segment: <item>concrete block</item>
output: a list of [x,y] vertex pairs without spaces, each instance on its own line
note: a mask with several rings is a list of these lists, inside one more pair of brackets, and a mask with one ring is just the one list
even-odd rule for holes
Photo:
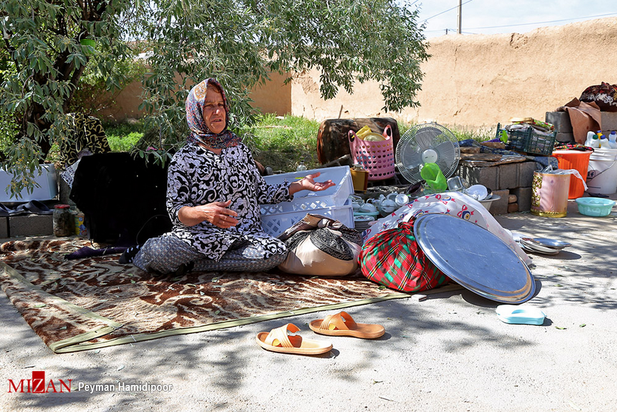
[[13,216],[9,217],[9,225],[8,232],[10,237],[25,236],[50,235],[53,234],[53,219],[52,215],[40,215],[30,214],[32,215]]
[[504,214],[507,213],[508,208],[508,204],[509,190],[497,190],[492,192],[491,194],[500,196],[500,199],[495,201],[491,203],[490,213],[494,215]]
[[531,203],[532,187],[530,186],[528,187],[520,187],[512,190],[511,193],[515,194],[517,197],[518,211],[529,211],[531,207]]
[[601,112],[602,131],[606,134],[611,131],[616,130],[617,130],[617,112]]
[[568,112],[546,112],[545,121],[554,125],[557,132],[572,133],[573,129],[571,123]]
[[534,173],[536,169],[536,162],[532,161],[518,163],[518,183],[517,187],[526,187],[532,185],[533,177]]
[[518,212],[519,208],[517,203],[509,203],[507,208],[507,212],[509,213],[513,213]]
[[7,238],[9,237],[8,230],[8,217],[0,217],[0,238]]
[[562,143],[574,143],[575,139],[573,133],[558,132],[556,135],[556,141]]
[[506,164],[498,166],[499,170],[499,182],[498,189],[510,189],[518,187],[519,177],[519,169],[518,164],[514,163],[515,164]]
[[477,184],[481,184],[492,190],[496,190],[499,189],[499,167],[472,167],[467,165],[462,161],[459,166],[459,175],[467,187]]

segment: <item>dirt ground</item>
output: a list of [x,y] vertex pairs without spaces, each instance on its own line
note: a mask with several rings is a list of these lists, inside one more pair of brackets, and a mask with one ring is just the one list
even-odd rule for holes
[[[537,283],[537,295],[524,305],[541,308],[548,317],[542,326],[514,325],[501,322],[494,313],[497,304],[464,289],[427,295],[427,300],[415,296],[347,309],[358,322],[384,324],[387,334],[376,341],[318,336],[309,330],[308,323],[329,313],[322,312],[225,329],[71,354],[54,355],[36,336],[4,295],[0,292],[0,381],[5,388],[0,392],[0,411],[177,411],[269,411],[282,410],[315,411],[613,411],[617,402],[617,315],[617,206],[609,217],[596,218],[579,215],[575,202],[569,201],[568,217],[553,219],[519,213],[497,216],[498,222],[511,231],[534,237],[548,237],[568,241],[573,245],[555,256],[531,254],[535,266],[531,269]],[[277,354],[263,350],[255,342],[255,335],[288,322],[298,324],[304,337],[332,342],[334,348],[329,354],[317,357]],[[29,379],[34,371],[45,371],[47,380],[72,379],[71,393],[25,394],[9,393],[9,380]]]

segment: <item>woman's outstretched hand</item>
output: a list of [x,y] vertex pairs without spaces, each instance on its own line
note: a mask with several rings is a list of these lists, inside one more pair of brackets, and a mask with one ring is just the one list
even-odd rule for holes
[[325,190],[335,185],[335,183],[330,180],[325,181],[321,182],[316,182],[314,179],[320,176],[320,172],[319,172],[306,176],[300,180],[291,184],[289,188],[290,194],[294,194],[302,190],[319,191]]
[[206,221],[217,227],[225,229],[229,228],[238,224],[239,221],[235,218],[238,214],[234,211],[228,208],[231,203],[231,199],[225,202],[214,202],[203,205],[192,207],[184,207],[180,209],[178,216],[181,222],[187,226],[193,226],[205,221]]

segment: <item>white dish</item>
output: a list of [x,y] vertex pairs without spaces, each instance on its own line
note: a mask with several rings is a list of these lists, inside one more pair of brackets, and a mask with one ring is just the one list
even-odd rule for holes
[[488,190],[485,185],[481,185],[477,184],[479,185],[473,185],[466,189],[465,191],[467,194],[475,199],[480,201],[486,199],[488,195]]
[[354,215],[354,221],[357,222],[365,222],[372,221],[375,219],[371,216],[365,215]]

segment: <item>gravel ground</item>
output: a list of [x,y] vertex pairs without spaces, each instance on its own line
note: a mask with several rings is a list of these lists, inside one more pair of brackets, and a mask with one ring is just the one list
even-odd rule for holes
[[[494,313],[497,304],[464,289],[430,294],[423,300],[417,296],[347,309],[358,322],[384,324],[387,334],[376,341],[318,336],[309,330],[308,323],[327,314],[322,312],[225,329],[71,354],[54,355],[30,329],[2,292],[0,296],[0,381],[7,388],[10,380],[29,379],[33,370],[45,370],[47,379],[72,379],[71,393],[43,394],[16,394],[1,390],[0,411],[102,411],[131,410],[164,412],[177,410],[200,411],[271,411],[283,408],[302,411],[605,411],[614,410],[617,399],[617,357],[613,354],[617,344],[617,207],[608,218],[591,218],[578,214],[575,202],[570,201],[567,218],[549,219],[520,212],[496,217],[505,228],[524,235],[561,239],[573,244],[556,256],[532,255],[538,294],[524,305],[542,308],[548,317],[542,326],[514,325],[501,322]],[[291,321],[300,327],[304,337],[329,341],[335,346],[329,354],[318,357],[278,354],[262,350],[255,342],[255,334],[281,325]]]

